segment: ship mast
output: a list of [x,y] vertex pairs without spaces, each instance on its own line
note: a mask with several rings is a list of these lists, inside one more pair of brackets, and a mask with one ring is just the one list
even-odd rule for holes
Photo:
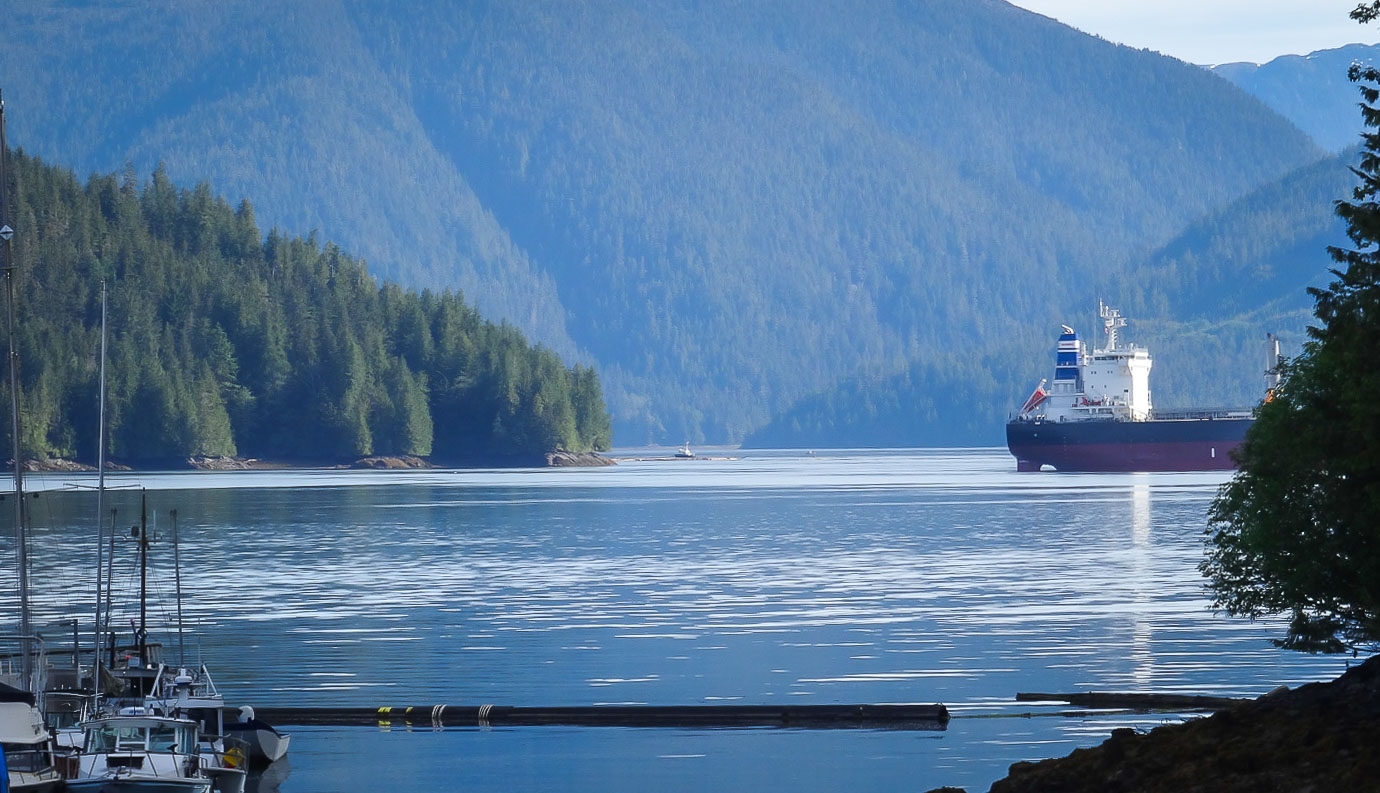
[[19,360],[15,327],[15,313],[14,302],[16,265],[13,259],[12,240],[14,232],[8,223],[9,211],[7,188],[8,181],[5,164],[9,150],[5,134],[4,100],[0,94],[0,266],[5,278],[6,321],[8,334],[9,381],[11,400],[12,451],[14,462],[14,530],[17,558],[20,608],[21,666],[24,684],[30,686],[33,671],[29,645],[31,640],[30,609],[28,594],[27,532],[25,527],[20,425],[18,364]]
[[1119,329],[1126,326],[1127,322],[1121,315],[1119,310],[1111,308],[1099,300],[1099,315],[1103,321],[1106,343],[1104,349],[1109,352],[1118,348],[1118,333]]

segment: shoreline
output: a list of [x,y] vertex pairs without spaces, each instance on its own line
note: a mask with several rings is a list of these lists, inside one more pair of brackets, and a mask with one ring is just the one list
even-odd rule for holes
[[[558,450],[538,454],[487,456],[437,460],[407,455],[373,455],[354,459],[340,458],[307,458],[271,460],[251,457],[197,456],[142,461],[134,465],[106,461],[106,472],[208,471],[339,470],[401,470],[525,468],[594,467],[617,465],[617,460],[598,452],[572,452]],[[97,472],[96,465],[62,458],[26,459],[23,466],[26,473],[66,473]]]
[[[1120,792],[1171,793],[1258,793],[1262,791],[1370,790],[1380,775],[1380,716],[1380,654],[1352,667],[1332,681],[1307,684],[1291,690],[1283,686],[1260,697],[1218,711],[1210,716],[1160,726],[1143,733],[1130,728],[1115,729],[1100,745],[1077,749],[1064,757],[1013,763],[1005,777],[993,782],[987,793],[1115,793]],[[967,793],[963,787],[934,788],[928,793]]]

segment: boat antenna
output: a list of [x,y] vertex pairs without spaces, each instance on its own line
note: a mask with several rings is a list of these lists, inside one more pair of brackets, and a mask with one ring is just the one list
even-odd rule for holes
[[172,525],[172,538],[174,553],[174,562],[176,606],[178,633],[179,667],[185,667],[185,649],[183,637],[182,598],[180,583],[180,561],[178,531],[177,510],[170,510]]
[[3,96],[0,93],[0,265],[5,277],[6,320],[8,335],[9,381],[11,400],[12,451],[14,458],[14,525],[19,583],[21,670],[25,687],[32,686],[33,669],[30,654],[30,609],[28,587],[27,532],[25,525],[20,426],[19,358],[15,328],[15,311],[14,304],[16,264],[13,259],[12,240],[14,232],[8,223],[9,207],[7,192],[8,179],[5,163],[8,157]]
[[103,500],[105,485],[105,448],[104,444],[105,430],[106,318],[107,299],[106,284],[104,278],[101,283],[101,316],[98,433],[98,478],[96,508],[97,519],[96,568],[96,607],[95,611],[93,667],[93,694],[98,690],[98,684],[96,667],[99,663],[101,644],[102,620],[102,587],[104,539]]

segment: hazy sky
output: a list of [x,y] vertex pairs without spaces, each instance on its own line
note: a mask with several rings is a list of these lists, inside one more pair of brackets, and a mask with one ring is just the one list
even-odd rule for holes
[[1238,61],[1264,62],[1283,54],[1302,54],[1354,42],[1375,43],[1380,40],[1380,24],[1360,25],[1347,16],[1359,0],[1009,0],[1017,5],[1056,19],[1078,29],[1115,42],[1154,50],[1197,64],[1214,64]]

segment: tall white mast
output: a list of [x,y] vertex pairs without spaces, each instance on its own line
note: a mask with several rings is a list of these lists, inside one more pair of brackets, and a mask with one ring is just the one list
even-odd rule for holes
[[101,281],[101,320],[99,388],[98,451],[98,480],[96,510],[97,515],[96,594],[92,671],[93,691],[99,692],[99,661],[102,644],[102,585],[104,541],[103,495],[105,484],[105,385],[106,363],[106,283]]

